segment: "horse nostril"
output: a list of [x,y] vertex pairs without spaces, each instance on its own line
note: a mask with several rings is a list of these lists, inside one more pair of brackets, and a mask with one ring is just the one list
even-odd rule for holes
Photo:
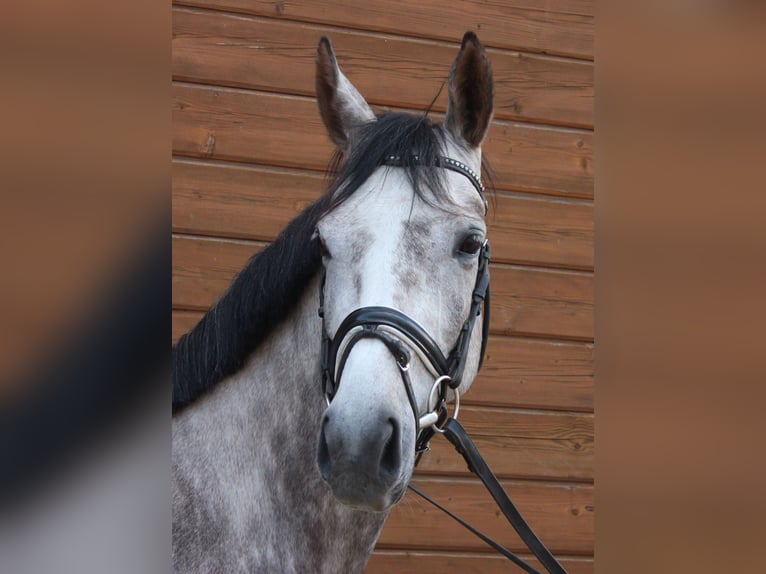
[[320,432],[318,449],[317,454],[317,460],[321,476],[322,476],[324,480],[329,482],[331,475],[331,463],[329,449],[325,434],[326,425],[329,419],[327,415],[324,416]]
[[388,483],[397,477],[401,464],[401,456],[400,431],[398,422],[393,418],[389,418],[388,422],[391,426],[389,434],[382,451],[379,467],[379,477],[383,483]]

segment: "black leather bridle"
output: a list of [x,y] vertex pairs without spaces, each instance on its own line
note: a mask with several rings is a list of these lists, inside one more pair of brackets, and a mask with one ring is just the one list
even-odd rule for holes
[[[566,572],[530,528],[511,501],[466,432],[457,420],[459,394],[455,391],[456,406],[452,417],[448,417],[446,405],[448,388],[455,389],[461,384],[466,362],[471,335],[478,315],[484,313],[479,369],[483,362],[488,337],[490,301],[489,289],[490,277],[489,272],[490,250],[489,243],[485,241],[480,251],[478,268],[468,316],[463,324],[454,346],[447,357],[426,330],[412,318],[394,308],[375,306],[356,309],[343,319],[333,338],[329,336],[325,322],[324,303],[324,275],[321,281],[319,315],[322,319],[322,388],[328,407],[337,392],[346,361],[354,345],[363,338],[374,338],[383,342],[395,359],[415,419],[417,464],[435,432],[442,433],[465,459],[469,469],[481,479],[514,529],[550,574],[566,574]],[[418,355],[425,366],[436,378],[429,394],[427,412],[420,416],[409,374],[412,350]],[[409,484],[410,489],[443,511],[530,574],[540,574],[516,555],[465,522],[415,487]],[[481,197],[486,211],[487,205],[484,186],[476,173],[467,164],[442,155],[433,165],[459,173],[468,178]],[[417,156],[405,160],[396,156],[389,156],[382,164],[397,167],[420,162]],[[437,392],[437,400],[432,408],[432,399]]]
[[[489,330],[489,272],[490,250],[489,242],[485,241],[480,250],[476,281],[472,293],[469,313],[461,328],[455,344],[446,357],[437,343],[425,329],[411,317],[393,308],[376,306],[359,308],[351,312],[341,323],[333,338],[329,336],[324,317],[324,276],[320,290],[319,314],[322,319],[322,380],[323,392],[329,405],[337,391],[346,361],[354,345],[363,338],[375,338],[383,342],[395,358],[415,420],[415,426],[418,437],[416,441],[416,450],[419,454],[428,449],[428,441],[434,435],[432,427],[441,413],[446,413],[446,388],[456,389],[461,383],[466,364],[471,336],[477,317],[483,312],[482,336],[479,369],[483,362]],[[421,417],[409,375],[412,350],[420,357],[426,367],[436,378],[433,390],[438,390],[438,400],[433,409]],[[437,157],[435,165],[459,173],[467,178],[478,192],[486,209],[485,188],[477,174],[464,163],[445,156]],[[384,160],[384,165],[396,167],[404,165],[404,161],[399,156],[390,156]],[[407,160],[414,163],[421,161],[415,156]]]
[[[447,388],[456,389],[461,383],[466,364],[471,336],[477,318],[483,309],[482,341],[479,368],[483,361],[489,329],[489,269],[490,251],[489,244],[485,241],[480,251],[476,282],[473,290],[469,313],[460,330],[455,345],[446,357],[434,339],[418,322],[400,311],[389,307],[372,306],[355,309],[342,321],[333,338],[329,337],[324,320],[324,277],[320,291],[320,303],[319,314],[323,321],[322,354],[322,384],[328,406],[337,392],[346,361],[354,345],[360,340],[366,338],[375,338],[383,342],[395,358],[415,420],[415,426],[417,433],[416,450],[419,454],[428,449],[428,443],[434,432],[431,427],[438,420],[438,412],[445,411]],[[433,409],[421,417],[410,379],[409,370],[413,350],[420,358],[426,367],[436,378],[433,390],[438,390],[438,400]]]

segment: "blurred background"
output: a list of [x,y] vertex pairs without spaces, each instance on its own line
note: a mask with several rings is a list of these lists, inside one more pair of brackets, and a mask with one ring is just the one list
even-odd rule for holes
[[[225,77],[233,48],[216,44],[227,29],[240,28],[259,42],[283,42],[283,54],[319,29],[331,28],[342,67],[376,106],[424,107],[433,95],[463,31],[474,28],[493,53],[500,102],[487,153],[498,171],[500,226],[507,235],[508,293],[527,284],[530,314],[516,315],[512,304],[496,318],[495,337],[501,346],[538,334],[595,349],[595,392],[565,410],[577,420],[591,417],[585,439],[595,431],[595,451],[570,456],[564,471],[576,470],[572,499],[530,498],[526,503],[536,517],[557,516],[588,506],[587,511],[548,526],[576,571],[614,572],[763,571],[766,499],[763,436],[766,241],[763,161],[766,156],[764,9],[760,2],[597,3],[575,0],[432,4],[376,10],[383,3],[266,2],[165,6],[141,1],[124,4],[30,2],[0,8],[2,138],[0,145],[0,463],[3,505],[0,523],[0,572],[151,572],[169,570],[169,349],[172,310],[199,314],[221,286],[213,282],[192,301],[189,281],[171,301],[171,244],[201,232],[174,216],[175,238],[171,236],[171,164],[176,181],[214,161],[248,163],[247,147],[228,147],[225,129],[213,141],[187,121],[206,97],[224,100],[234,114],[241,99],[267,99],[285,91],[301,102],[311,98],[311,55],[274,61],[275,74],[259,78],[257,65]],[[435,555],[449,567],[486,572],[500,561],[478,548],[384,550],[393,570]],[[556,392],[519,405],[522,378],[486,377],[485,386],[506,384],[512,439],[535,427],[535,416],[563,399]],[[592,209],[595,222],[595,259],[589,256],[587,219],[565,220],[566,235],[528,225],[527,201]],[[524,449],[511,449],[511,456],[498,455],[510,483],[560,486],[562,479]],[[516,270],[530,267],[548,276],[593,277],[595,292],[575,289],[579,282],[529,284]],[[410,44],[419,45],[435,71],[398,69]],[[394,91],[353,59],[373,51],[394,83]],[[561,162],[548,156],[542,138],[551,132],[564,139]],[[369,30],[367,53],[349,38],[359,27]],[[246,225],[235,231],[234,244],[270,240],[251,236]],[[565,438],[554,434],[541,448],[566,452]],[[261,105],[252,125],[261,126],[277,108]],[[589,372],[567,366],[558,377],[574,374],[590,386]],[[561,380],[538,369],[536,388]],[[409,76],[419,76],[426,93],[407,90]],[[585,323],[581,309],[595,301],[595,322]],[[297,171],[277,158],[257,162]],[[477,380],[476,412],[493,407],[482,403]],[[324,155],[307,151],[319,171]],[[593,500],[578,499],[577,489],[592,492]],[[560,306],[574,295],[577,307]],[[233,257],[220,274],[232,273]]]
[[0,9],[0,59],[3,76],[0,100],[3,133],[0,142],[0,470],[0,572],[150,572],[168,564],[169,531],[168,470],[169,449],[170,225],[169,110],[170,8],[141,0],[132,3],[56,2],[5,3]]

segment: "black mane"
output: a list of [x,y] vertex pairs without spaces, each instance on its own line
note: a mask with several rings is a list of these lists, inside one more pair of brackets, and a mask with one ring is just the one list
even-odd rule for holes
[[321,267],[321,256],[317,241],[312,238],[317,223],[323,214],[339,205],[355,192],[390,155],[403,158],[405,172],[418,197],[430,203],[443,199],[444,170],[436,167],[438,157],[445,154],[444,134],[441,126],[434,125],[427,117],[401,113],[387,113],[361,128],[356,144],[346,160],[338,153],[333,157],[331,172],[335,173],[325,194],[290,223],[275,241],[249,261],[220,299],[190,332],[180,338],[172,350],[173,366],[173,411],[191,403],[223,379],[237,372],[252,353],[289,314],[299,301],[307,285]]
[[191,331],[181,337],[172,350],[173,372],[173,412],[191,403],[223,379],[237,372],[248,357],[299,301],[304,289],[322,264],[318,245],[311,239],[316,222],[329,204],[326,195],[308,208],[289,224],[276,240],[252,258],[236,277],[228,289]]

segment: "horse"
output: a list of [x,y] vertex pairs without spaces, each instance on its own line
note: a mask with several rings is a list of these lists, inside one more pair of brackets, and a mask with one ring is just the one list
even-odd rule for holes
[[361,572],[368,561],[391,507],[401,500],[410,481],[424,433],[432,430],[436,402],[455,399],[470,388],[479,368],[487,334],[473,324],[486,324],[487,310],[480,302],[488,282],[487,207],[480,176],[483,163],[481,149],[493,113],[493,68],[477,35],[467,32],[448,75],[448,108],[443,123],[435,123],[425,114],[390,112],[377,115],[340,69],[329,38],[320,38],[316,60],[316,94],[321,118],[336,149],[327,192],[287,226],[278,238],[248,262],[219,300],[173,348],[172,494],[172,551],[176,572]]

